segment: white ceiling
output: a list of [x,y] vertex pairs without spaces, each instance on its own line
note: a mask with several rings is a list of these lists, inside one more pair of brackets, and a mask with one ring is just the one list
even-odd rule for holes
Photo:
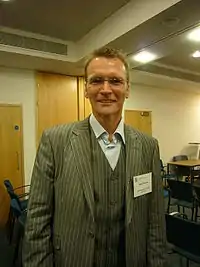
[[129,31],[125,34],[116,39],[109,44],[117,48],[123,49],[126,53],[131,54],[139,50],[150,47],[159,42],[162,42],[169,38],[171,38],[182,32],[186,31],[188,28],[192,27],[200,22],[200,0],[194,0],[190,1],[188,0],[183,0],[160,13],[149,20],[143,23],[137,27]]
[[103,0],[99,1],[89,0],[75,0],[71,1],[61,0],[58,1],[54,0],[16,0],[11,3],[2,3],[0,7],[0,25],[12,28],[31,32],[71,41],[76,41],[85,35],[93,28],[104,21],[104,20],[130,1],[131,0],[117,0],[111,1]]
[[[199,12],[200,8],[200,0],[184,0],[174,4],[173,0],[134,0],[130,1],[122,0],[117,0],[113,6],[113,0],[105,4],[105,0],[100,1],[60,1],[59,5],[53,0],[49,1],[45,0],[38,2],[36,6],[35,1],[15,0],[15,2],[5,5],[0,4],[0,26],[5,26],[33,32],[69,40],[85,39],[84,35],[89,36],[88,40],[92,40],[92,44],[98,47],[102,40],[99,36],[105,36],[105,39],[114,34],[119,27],[119,30],[126,26],[127,30],[117,36],[106,43],[107,45],[118,48],[125,52],[129,57],[131,67],[137,70],[190,80],[196,82],[200,82],[200,60],[191,58],[191,53],[200,48],[200,43],[194,44],[187,39],[187,35],[188,31],[197,26],[200,22]],[[17,52],[0,51],[0,66],[12,67],[29,69],[73,75],[82,75],[85,57],[73,63],[68,60],[53,59],[30,55],[21,54]],[[132,55],[142,49],[146,49],[157,54],[159,58],[150,64],[142,65],[132,61]],[[159,5],[163,5],[163,11],[154,16],[153,9],[159,10]],[[76,42],[76,48],[73,53],[76,56],[79,51],[80,42]],[[167,3],[172,2],[170,8],[164,8],[164,2]],[[91,42],[85,43],[86,51],[91,46]],[[142,21],[139,19],[145,13],[147,19]],[[152,10],[149,9],[152,2]],[[102,25],[107,26],[103,30]],[[111,25],[113,30],[109,30]],[[144,8],[147,4],[148,9]]]

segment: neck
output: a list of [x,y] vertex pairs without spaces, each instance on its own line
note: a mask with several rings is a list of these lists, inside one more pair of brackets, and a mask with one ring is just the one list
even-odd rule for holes
[[93,113],[95,117],[102,126],[108,133],[110,135],[114,134],[115,130],[116,130],[119,123],[121,119],[121,114],[117,115],[116,114],[112,115],[104,115],[104,116]]

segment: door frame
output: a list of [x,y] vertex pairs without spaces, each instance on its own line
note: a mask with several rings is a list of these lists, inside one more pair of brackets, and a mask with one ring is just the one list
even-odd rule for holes
[[16,107],[20,108],[20,119],[21,129],[20,134],[21,132],[20,141],[21,157],[21,166],[22,164],[21,168],[23,169],[21,169],[22,181],[22,185],[25,185],[25,178],[24,161],[24,144],[23,133],[24,135],[23,126],[23,108],[22,104],[14,104],[4,103],[0,103],[0,107]]

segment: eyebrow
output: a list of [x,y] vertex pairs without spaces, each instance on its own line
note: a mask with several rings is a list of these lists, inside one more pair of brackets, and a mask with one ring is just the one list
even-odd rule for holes
[[86,79],[87,78],[96,77],[115,77],[123,79],[126,79],[126,77],[123,77],[120,75],[112,73],[112,74],[107,75],[99,74],[95,74],[87,75]]

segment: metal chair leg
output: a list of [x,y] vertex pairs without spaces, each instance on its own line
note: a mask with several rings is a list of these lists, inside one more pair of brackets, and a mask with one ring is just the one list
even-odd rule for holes
[[9,243],[10,245],[12,242],[13,236],[15,224],[15,219],[13,216],[11,223],[10,230]]
[[194,216],[194,208],[193,206],[192,211],[191,219],[193,222]]
[[185,214],[185,207],[182,207],[183,210],[183,214]]
[[167,210],[167,214],[169,214],[170,208],[170,194],[169,192],[168,199],[168,203]]
[[180,267],[183,267],[183,260],[182,256],[179,256],[179,261],[180,265],[179,263]]
[[178,204],[178,211],[180,214],[180,206]]
[[[17,220],[16,227],[16,231],[15,242],[14,247],[13,262],[14,267],[16,263],[18,263],[19,252],[20,250],[20,245],[22,241],[22,234],[23,230],[21,225],[20,225],[18,221]],[[21,266],[20,264],[19,266]],[[17,265],[18,267],[18,264]]]
[[11,232],[12,220],[12,214],[10,209],[8,219],[6,224],[6,228],[7,238],[10,243]]
[[195,222],[197,222],[198,214],[198,206],[196,206],[195,209]]

